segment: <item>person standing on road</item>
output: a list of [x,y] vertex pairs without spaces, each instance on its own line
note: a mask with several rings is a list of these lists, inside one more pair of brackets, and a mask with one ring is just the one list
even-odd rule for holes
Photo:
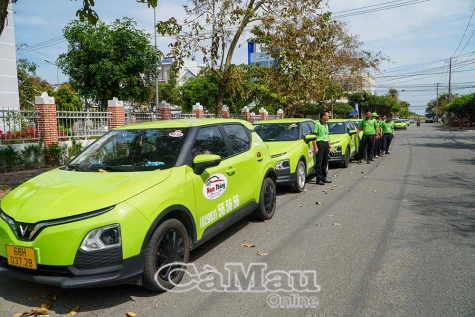
[[381,127],[380,125],[381,121],[380,116],[379,116],[375,113],[372,114],[374,120],[376,120],[377,126],[379,133],[378,132],[375,136],[375,145],[373,153],[373,157],[377,159],[378,158],[381,156],[382,140],[380,130],[381,132]]
[[327,122],[329,119],[329,111],[323,111],[320,115],[320,119],[315,125],[314,132],[318,138],[314,142],[314,151],[316,155],[315,173],[316,175],[316,184],[320,185],[324,185],[326,183],[330,183],[333,181],[327,180],[327,174],[328,158],[330,151],[331,147],[330,145],[329,130]]
[[363,137],[361,141],[359,157],[360,157],[359,164],[361,164],[364,156],[366,150],[367,156],[367,164],[370,164],[370,161],[374,161],[373,156],[374,147],[375,141],[375,136],[379,131],[376,122],[376,120],[372,119],[372,115],[371,111],[367,111],[365,117],[361,122],[360,126],[357,132],[358,135],[363,130]]
[[389,148],[392,138],[394,134],[394,122],[392,122],[392,116],[390,113],[385,121],[381,122],[381,127],[383,135],[383,149],[385,154],[390,154]]

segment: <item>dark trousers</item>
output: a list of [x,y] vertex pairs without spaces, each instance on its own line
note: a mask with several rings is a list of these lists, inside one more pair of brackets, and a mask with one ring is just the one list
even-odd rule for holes
[[375,155],[379,155],[381,151],[381,147],[382,147],[381,145],[382,141],[381,143],[381,138],[375,138],[375,145],[373,153],[374,157]]
[[322,142],[317,142],[318,152],[316,156],[315,172],[317,181],[326,179],[327,175],[327,167],[328,163],[329,149],[328,142],[324,141],[320,141]]
[[365,152],[367,153],[367,157],[366,158],[368,161],[373,159],[373,155],[375,142],[375,135],[363,135],[363,137],[360,144],[359,155],[360,159],[363,159],[365,156]]
[[386,153],[387,152],[389,151],[389,147],[391,143],[392,138],[392,134],[384,134],[383,137],[383,149]]

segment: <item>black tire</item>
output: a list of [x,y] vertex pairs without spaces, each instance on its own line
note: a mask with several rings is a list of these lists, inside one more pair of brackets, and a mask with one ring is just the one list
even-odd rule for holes
[[343,162],[342,161],[342,166],[343,168],[347,168],[349,167],[350,159],[350,149],[349,146],[346,150],[346,151]]
[[301,160],[300,160],[297,165],[295,173],[295,181],[293,187],[292,186],[293,191],[298,192],[303,192],[305,188],[306,178],[306,168],[305,163]]
[[[149,290],[161,292],[172,288],[182,280],[186,266],[169,266],[163,272],[159,272],[159,268],[167,264],[175,262],[188,263],[190,250],[189,243],[189,238],[186,229],[182,223],[176,219],[168,219],[161,224],[154,232],[147,245],[145,252],[143,279],[143,287]],[[172,275],[169,272],[169,271],[178,268],[182,268]]]
[[259,200],[257,209],[254,212],[254,217],[260,220],[268,220],[272,218],[275,212],[276,202],[276,185],[274,181],[268,176],[264,181],[262,185]]

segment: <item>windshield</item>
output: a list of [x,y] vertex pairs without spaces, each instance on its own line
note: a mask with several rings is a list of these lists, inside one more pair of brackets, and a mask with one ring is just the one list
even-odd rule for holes
[[161,170],[173,167],[176,163],[178,156],[181,151],[188,128],[182,128],[178,129],[172,128],[167,129],[148,129],[111,131],[99,139],[76,157],[68,164],[66,168],[85,172],[96,172],[100,171],[113,172],[144,171]]
[[254,129],[257,134],[265,141],[291,141],[299,139],[299,129],[297,123],[282,123],[277,124],[265,124],[255,125]]
[[345,128],[345,124],[342,122],[330,122],[328,123],[329,129],[329,134],[344,134],[346,133]]
[[357,130],[358,129],[359,129],[361,121],[355,121],[357,122],[353,122]]

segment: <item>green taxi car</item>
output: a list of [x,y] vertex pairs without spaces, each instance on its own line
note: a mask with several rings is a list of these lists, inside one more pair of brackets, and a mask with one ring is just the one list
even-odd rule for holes
[[394,128],[397,129],[402,129],[407,130],[407,122],[406,124],[405,120],[399,119],[394,121]]
[[273,165],[277,175],[277,185],[291,185],[294,191],[299,192],[304,191],[307,176],[314,173],[314,168],[315,162],[313,141],[317,139],[313,132],[314,126],[314,121],[310,119],[305,119],[287,118],[254,122],[254,128],[257,133],[269,147]]
[[[350,119],[349,121],[353,123],[356,129],[357,130],[358,130],[361,123],[362,119]],[[363,136],[363,132],[361,130],[358,136],[360,143],[361,141]]]
[[351,159],[352,159],[356,156],[358,152],[359,142],[359,138],[356,136],[357,130],[353,122],[347,119],[332,119],[327,122],[329,130],[330,140],[330,144],[332,148],[330,155],[329,162],[336,162],[340,163],[343,167],[347,168]]
[[268,147],[254,131],[253,126],[246,121],[229,119],[191,119],[153,122],[120,127],[107,133],[81,152],[66,166],[49,171],[26,182],[9,193],[0,203],[0,272],[21,279],[69,288],[115,285],[125,283],[135,283],[154,291],[166,290],[179,283],[183,276],[185,263],[189,260],[190,251],[251,212],[259,219],[269,219],[274,215],[276,202],[275,173]]

